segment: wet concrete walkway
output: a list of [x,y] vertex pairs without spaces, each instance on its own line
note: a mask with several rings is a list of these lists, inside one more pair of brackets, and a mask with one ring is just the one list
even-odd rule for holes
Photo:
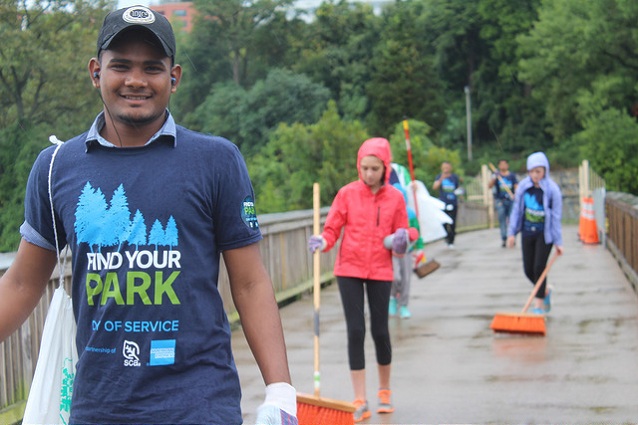
[[[407,320],[390,318],[393,347],[393,397],[396,410],[393,414],[374,414],[365,424],[543,424],[638,423],[638,297],[609,252],[599,245],[583,245],[577,240],[577,226],[566,226],[564,230],[565,254],[557,260],[549,275],[549,282],[554,286],[553,307],[547,321],[547,335],[543,337],[495,334],[488,327],[496,312],[519,312],[532,288],[523,275],[520,249],[501,249],[498,228],[457,235],[456,250],[448,250],[443,241],[428,245],[425,252],[442,264],[441,269],[421,280],[413,276],[410,306],[413,316]],[[321,396],[350,402],[353,397],[347,362],[345,326],[340,298],[335,284],[321,291]],[[310,295],[281,309],[293,381],[298,391],[313,394],[313,368],[312,299]],[[244,393],[243,406],[246,425],[253,423],[255,410],[263,398],[263,383],[239,329],[233,333],[235,354]],[[368,331],[366,349],[368,378],[367,387],[371,407],[375,409],[377,381],[374,350]]]

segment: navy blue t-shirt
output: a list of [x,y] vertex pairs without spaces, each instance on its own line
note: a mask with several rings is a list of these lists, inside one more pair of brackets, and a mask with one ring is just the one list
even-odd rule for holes
[[[458,175],[453,173],[443,180],[439,189],[439,199],[443,201],[444,203],[449,204],[456,206],[458,203],[458,199],[455,191],[460,185],[460,181]],[[441,174],[436,176],[435,180],[440,180]]]
[[[73,301],[77,327],[77,345],[79,356],[74,386],[71,416],[71,423],[174,423],[238,424],[242,422],[240,407],[241,390],[230,344],[231,332],[217,284],[221,251],[246,246],[262,238],[255,215],[253,191],[243,159],[235,145],[222,138],[203,135],[177,126],[176,137],[164,136],[143,147],[123,149],[105,147],[94,141],[86,144],[86,133],[64,143],[55,157],[52,176],[52,191],[60,245],[68,244],[73,254]],[[25,227],[43,238],[42,246],[55,246],[47,187],[47,176],[54,146],[40,153],[30,175],[25,205]]]
[[542,188],[532,187],[523,193],[524,217],[523,222],[522,237],[525,237],[541,235],[544,231],[545,215],[543,204],[543,192]]
[[507,201],[512,201],[510,195],[505,188],[506,185],[509,189],[511,193],[514,193],[514,187],[517,183],[517,179],[515,174],[510,172],[507,176],[505,176],[499,173],[501,179],[496,179],[494,195],[495,198],[500,200]]

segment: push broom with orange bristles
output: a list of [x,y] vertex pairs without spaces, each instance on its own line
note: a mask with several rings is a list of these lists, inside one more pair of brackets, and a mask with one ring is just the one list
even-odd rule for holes
[[[320,281],[320,250],[316,250],[313,255],[313,293],[314,315],[314,395],[297,394],[297,417],[299,425],[354,425],[354,420],[353,414],[355,407],[352,403],[320,397],[319,343]],[[313,234],[320,235],[320,191],[318,183],[313,183]]]
[[[417,259],[416,263],[417,265],[413,270],[420,279],[430,274],[440,268],[440,263],[433,258],[422,263]],[[410,138],[409,125],[407,118],[403,118],[403,126],[407,153],[410,177],[411,181],[415,183],[416,179],[414,169]],[[417,196],[416,188],[414,185],[412,188],[414,207],[416,217],[419,217],[418,201]]]
[[551,259],[543,271],[536,283],[526,303],[520,313],[497,313],[493,319],[490,328],[497,332],[535,334],[546,335],[545,317],[543,315],[526,313],[531,304],[542,283],[545,279],[549,270],[558,256],[557,252]]

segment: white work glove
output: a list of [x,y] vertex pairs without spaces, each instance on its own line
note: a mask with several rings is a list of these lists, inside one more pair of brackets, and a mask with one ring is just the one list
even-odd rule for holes
[[256,425],[298,425],[298,421],[296,417],[297,410],[296,397],[296,389],[289,384],[284,382],[268,384],[265,389],[266,396],[264,402],[257,410]]
[[312,235],[309,239],[308,243],[308,247],[311,253],[313,253],[317,250],[322,251],[325,249],[327,244],[325,239],[320,235]]

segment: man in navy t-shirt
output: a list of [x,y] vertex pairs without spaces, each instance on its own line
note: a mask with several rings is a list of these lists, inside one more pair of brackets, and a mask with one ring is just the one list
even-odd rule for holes
[[176,124],[167,109],[170,96],[177,90],[182,76],[181,66],[174,63],[175,38],[167,18],[139,5],[109,13],[98,36],[97,55],[88,62],[92,82],[104,101],[104,108],[87,132],[43,151],[34,164],[27,187],[22,240],[13,265],[0,280],[0,341],[6,339],[28,316],[40,299],[56,263],[56,251],[68,245],[73,259],[73,307],[77,325],[76,346],[79,355],[71,405],[70,423],[171,423],[242,424],[240,405],[241,391],[230,343],[231,332],[217,285],[222,255],[246,338],[266,383],[266,399],[257,412],[258,424],[296,424],[296,393],[290,382],[283,332],[272,285],[257,244],[262,237],[256,216],[254,194],[243,159],[235,145],[225,139],[193,132]]
[[433,184],[433,189],[438,192],[439,199],[445,203],[445,211],[452,219],[452,223],[448,223],[444,224],[447,233],[446,240],[449,248],[452,249],[454,248],[455,233],[458,203],[457,193],[460,186],[460,180],[457,174],[452,172],[453,168],[451,162],[445,161],[441,165],[441,173],[437,175]]

